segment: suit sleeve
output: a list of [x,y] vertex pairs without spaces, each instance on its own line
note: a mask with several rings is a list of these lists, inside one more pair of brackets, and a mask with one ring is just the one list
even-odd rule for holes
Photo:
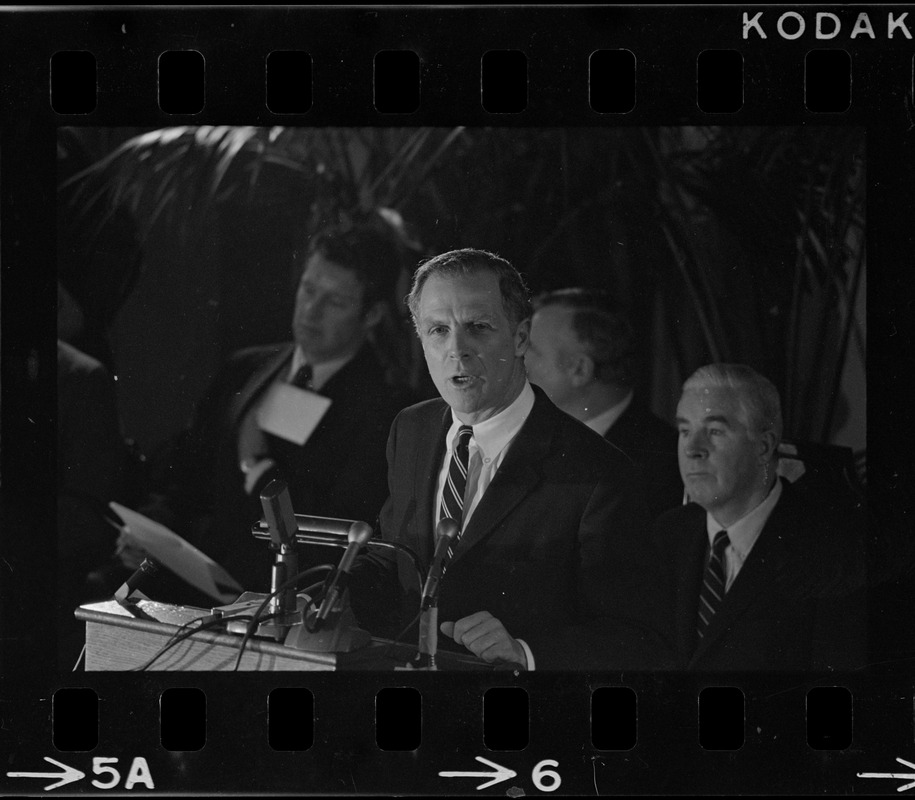
[[578,558],[575,567],[574,623],[544,630],[525,638],[533,652],[538,669],[637,669],[664,668],[667,656],[661,629],[661,607],[657,574],[657,556],[648,533],[648,514],[628,478],[621,476],[604,477],[596,483],[580,519],[577,535]]

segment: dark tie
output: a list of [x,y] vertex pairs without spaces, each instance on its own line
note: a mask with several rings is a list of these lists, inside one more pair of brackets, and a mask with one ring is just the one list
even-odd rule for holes
[[312,389],[312,384],[313,370],[310,364],[304,364],[298,368],[290,383],[295,386],[302,389]]
[[702,638],[723,601],[725,595],[726,577],[724,554],[725,550],[730,544],[727,531],[723,530],[716,533],[709,555],[709,559],[704,573],[702,586],[700,592],[697,626],[698,636]]
[[447,476],[442,495],[440,519],[450,518],[459,524],[459,532],[449,549],[449,556],[453,555],[453,550],[459,540],[461,533],[461,526],[464,502],[464,495],[466,488],[469,457],[469,441],[473,434],[472,426],[463,425],[458,430],[458,441],[452,453]]

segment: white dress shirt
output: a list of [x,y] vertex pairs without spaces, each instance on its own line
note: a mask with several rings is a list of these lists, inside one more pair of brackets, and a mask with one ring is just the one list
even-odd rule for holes
[[621,401],[594,417],[586,421],[585,424],[600,435],[603,436],[607,433],[632,402],[635,393],[631,390]]
[[[466,528],[469,520],[503,460],[510,444],[526,420],[534,404],[534,394],[530,384],[526,383],[518,397],[505,409],[485,421],[473,426],[473,434],[469,443],[468,475],[465,491],[462,530]],[[452,412],[453,423],[446,435],[446,451],[437,481],[436,502],[433,514],[433,521],[436,526],[441,514],[441,501],[450,465],[453,450],[458,440],[458,431],[464,424]]]
[[710,512],[707,512],[707,531],[710,547],[716,534],[723,529],[727,531],[730,544],[725,550],[725,568],[726,574],[725,593],[729,590],[756,542],[767,520],[782,494],[781,480],[777,480],[765,499],[751,511],[729,526],[724,526],[715,521]]
[[[467,523],[499,468],[513,440],[530,414],[535,398],[534,393],[529,383],[525,382],[524,387],[519,395],[509,406],[485,421],[472,426],[473,432],[469,445],[468,474],[464,497],[462,530],[466,529]],[[437,481],[436,500],[433,512],[433,522],[436,526],[441,517],[441,500],[451,460],[452,452],[458,440],[458,429],[464,425],[452,412],[453,422],[446,435],[446,451]],[[533,654],[525,641],[517,639],[525,653],[528,670],[534,670],[535,664]]]

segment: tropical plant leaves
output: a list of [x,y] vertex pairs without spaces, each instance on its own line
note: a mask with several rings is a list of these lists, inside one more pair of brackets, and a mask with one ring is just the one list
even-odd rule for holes
[[835,404],[823,401],[824,386],[836,393],[850,346],[863,354],[864,328],[854,310],[864,268],[864,131],[846,127],[708,127],[629,129],[310,128],[204,126],[167,128],[135,136],[61,184],[62,207],[72,222],[98,237],[115,214],[126,210],[135,217],[141,242],[155,226],[166,225],[179,237],[197,236],[212,216],[234,208],[279,207],[293,198],[308,205],[310,230],[337,219],[364,219],[387,207],[406,246],[429,251],[469,244],[499,250],[526,272],[535,287],[570,280],[597,283],[626,293],[639,310],[678,321],[679,369],[689,370],[708,360],[726,358],[760,364],[781,386],[795,435],[828,438]]

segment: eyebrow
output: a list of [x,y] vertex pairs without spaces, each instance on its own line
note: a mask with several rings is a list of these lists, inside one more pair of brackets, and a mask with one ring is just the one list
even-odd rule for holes
[[[492,322],[496,319],[496,315],[487,311],[482,311],[478,312],[469,312],[458,320],[458,324],[464,325],[479,322]],[[437,322],[441,323],[451,316],[447,313],[440,315],[435,311],[419,317],[420,321],[426,323],[433,322]]]

